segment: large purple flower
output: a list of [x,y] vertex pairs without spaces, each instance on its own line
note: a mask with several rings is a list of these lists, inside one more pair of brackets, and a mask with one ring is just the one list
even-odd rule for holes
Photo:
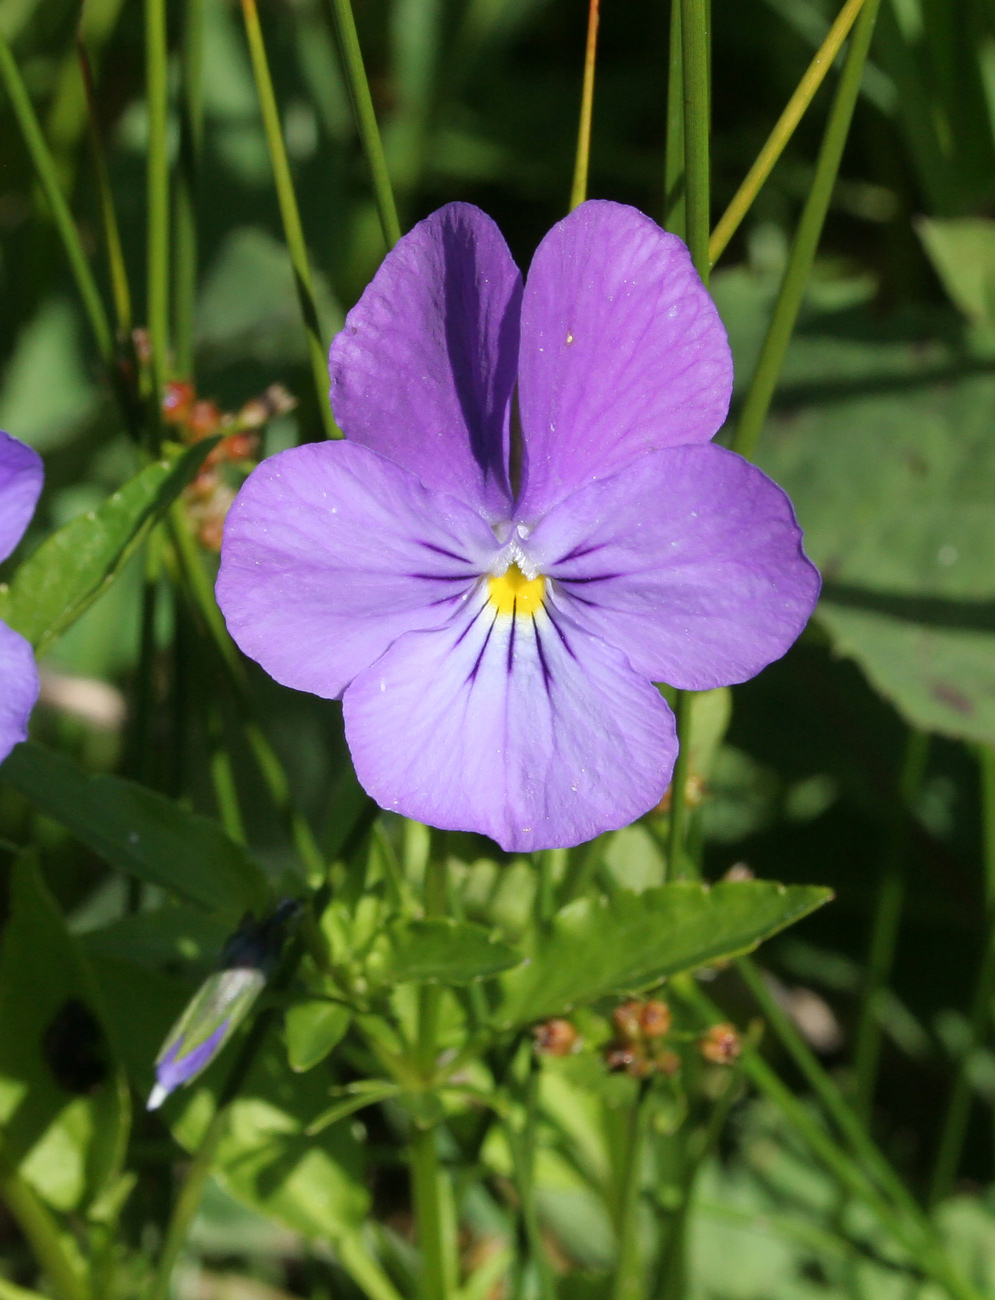
[[[19,542],[33,514],[42,486],[43,472],[41,459],[34,450],[5,433],[0,432],[0,562],[8,557]],[[37,672],[31,647],[25,639],[0,620],[0,761],[6,758],[15,744],[26,739],[28,718],[37,699],[39,687]]]
[[274,456],[250,475],[227,519],[217,593],[234,639],[281,683],[343,701],[346,733],[359,779],[381,806],[440,827],[484,832],[512,851],[574,844],[630,822],[658,803],[670,779],[676,750],[674,717],[652,682],[698,690],[744,681],[787,650],[810,615],[820,587],[785,493],[742,458],[709,443],[727,413],[733,372],[725,331],[682,243],[629,206],[588,201],[550,231],[536,253],[525,285],[495,224],[472,205],[449,204],[413,229],[388,256],[331,346],[331,400],[346,442],[305,445]]

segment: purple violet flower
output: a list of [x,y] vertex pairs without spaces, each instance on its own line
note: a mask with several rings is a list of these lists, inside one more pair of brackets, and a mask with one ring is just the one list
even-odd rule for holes
[[[34,450],[7,434],[0,431],[0,562],[10,556],[21,539],[34,512],[42,488],[43,470],[41,459]],[[28,719],[38,696],[39,682],[32,650],[27,640],[0,620],[0,761],[6,758],[16,744],[26,739]]]
[[653,681],[698,690],[744,681],[784,654],[806,624],[820,590],[787,495],[751,464],[709,441],[726,419],[733,369],[724,327],[681,242],[630,206],[592,200],[552,228],[536,252],[525,284],[496,225],[473,205],[451,203],[415,227],[389,254],[330,347],[331,401],[347,441],[303,445],[265,460],[246,481],[227,519],[216,595],[239,647],[283,684],[343,701],[346,734],[359,780],[382,807],[442,828],[481,831],[512,852],[572,845],[631,822],[658,803],[670,780],[677,746],[673,716]]

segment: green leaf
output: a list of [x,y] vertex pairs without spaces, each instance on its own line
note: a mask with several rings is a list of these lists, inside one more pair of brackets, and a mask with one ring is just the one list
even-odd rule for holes
[[952,301],[972,322],[989,325],[995,324],[995,221],[981,218],[940,219],[920,218],[916,223],[916,228],[931,261]]
[[324,1059],[343,1038],[351,1022],[351,1012],[345,1005],[324,1000],[309,999],[291,1007],[286,1013],[285,1028],[289,1062],[292,1069],[298,1072],[307,1071]]
[[827,902],[832,895],[829,889],[812,886],[786,886],[766,881],[738,881],[709,886],[691,882],[675,882],[637,893],[623,889],[611,899],[583,897],[558,912],[548,932],[538,936],[529,962],[503,978],[503,996],[494,1016],[502,1028],[539,1020],[602,997],[638,992],[674,975],[754,949],[763,940]]
[[264,873],[242,846],[232,841],[215,821],[187,810],[162,795],[136,783],[112,776],[89,776],[68,759],[31,741],[17,746],[0,769],[0,774],[41,812],[55,820],[114,867],[142,881],[159,885],[234,924],[250,909],[258,915],[272,902],[273,892]]
[[130,1119],[129,1096],[94,977],[76,943],[66,931],[64,921],[35,864],[28,857],[18,860],[11,878],[10,913],[0,950],[0,1123],[3,1127],[5,1150],[26,1178],[51,1205],[66,1212],[90,1203],[109,1187],[120,1172]]
[[0,590],[0,618],[28,639],[41,655],[110,584],[142,540],[146,526],[164,511],[193,477],[217,439],[206,439],[188,448],[172,447],[115,493],[98,509],[78,517],[49,537],[18,569],[10,585]]
[[523,957],[513,949],[492,939],[487,927],[471,923],[460,923],[447,917],[405,922],[398,922],[390,927],[390,948],[375,950],[369,959],[368,970],[371,979],[381,983],[436,982],[452,985],[464,985],[496,974],[520,963]]

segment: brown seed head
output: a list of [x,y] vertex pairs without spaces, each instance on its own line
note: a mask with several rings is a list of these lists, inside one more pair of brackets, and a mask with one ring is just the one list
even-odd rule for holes
[[192,384],[184,381],[169,381],[162,398],[162,410],[163,420],[168,424],[181,424],[186,420],[195,399],[195,391]]
[[564,1057],[572,1051],[578,1039],[577,1030],[571,1022],[560,1018],[554,1018],[533,1027],[535,1049],[538,1054],[556,1057]]
[[616,1031],[622,1039],[635,1042],[642,1038],[643,1030],[642,1019],[643,1003],[633,1000],[617,1006],[612,1013],[612,1020]]
[[671,1028],[672,1018],[669,1006],[661,1000],[651,999],[643,1004],[639,1016],[642,1033],[648,1038],[661,1038],[667,1034]]
[[699,1041],[699,1049],[705,1060],[717,1065],[729,1065],[740,1055],[742,1045],[739,1034],[731,1024],[725,1023],[711,1026]]

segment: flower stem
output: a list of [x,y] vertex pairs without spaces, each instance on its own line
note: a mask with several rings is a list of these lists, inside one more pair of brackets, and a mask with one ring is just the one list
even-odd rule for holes
[[732,442],[733,449],[745,457],[752,458],[760,432],[765,421],[787,349],[796,322],[824,223],[857,99],[878,11],[881,0],[865,0],[854,30],[820,150],[813,181],[796,233],[769,327]]
[[571,211],[585,201],[587,197],[595,70],[599,21],[600,0],[589,0],[589,9],[579,127],[575,166],[569,206]]
[[689,766],[692,693],[685,691],[676,691],[675,712],[679,748],[672,776],[667,852],[667,871],[669,879],[685,879],[693,869],[686,851],[688,816],[686,793]]
[[342,436],[333,418],[328,397],[328,378],[326,354],[319,321],[304,236],[267,57],[255,0],[241,0],[254,77],[256,84],[285,237],[294,273],[298,298],[307,338],[307,348],[318,404],[326,436],[337,439]]
[[893,965],[906,890],[906,862],[910,839],[910,808],[922,783],[929,751],[929,734],[910,729],[895,798],[869,949],[865,982],[855,1041],[855,1108],[866,1125],[870,1121],[880,1055],[881,1029],[879,1018],[880,997],[890,978]]
[[57,1300],[87,1300],[87,1287],[63,1245],[58,1226],[50,1211],[10,1161],[0,1136],[0,1196],[26,1238],[37,1260],[48,1279]]
[[59,182],[56,164],[42,131],[29,96],[6,39],[0,30],[0,73],[40,183],[47,200],[74,278],[102,360],[109,367],[113,359],[113,342],[111,329],[101,296],[81,243],[76,226]]
[[638,1300],[642,1293],[642,1278],[638,1236],[639,1202],[646,1132],[648,1128],[650,1080],[644,1079],[640,1084],[637,1100],[631,1111],[625,1154],[619,1184],[616,1222],[617,1254],[616,1270],[610,1300]]
[[365,68],[350,0],[330,0],[330,10],[334,26],[338,34],[347,81],[362,145],[370,172],[375,201],[385,242],[389,250],[397,243],[401,235],[397,209]]
[[671,14],[669,44],[667,123],[665,151],[664,202],[664,228],[685,239],[687,223],[685,183],[683,58],[681,24],[681,0],[671,0]]
[[146,96],[149,126],[146,181],[147,205],[147,313],[157,413],[169,373],[169,237],[168,65],[165,0],[145,0]]
[[198,237],[196,208],[203,129],[203,50],[204,0],[186,0],[182,55],[182,104],[180,162],[176,198],[176,257],[174,303],[175,350],[177,371],[182,376],[188,377],[194,374],[194,322],[198,273]]
[[687,243],[696,269],[707,286],[710,265],[708,253],[710,222],[710,163],[709,159],[710,111],[709,44],[710,0],[681,0],[681,37],[684,113],[684,158],[686,201]]
[[554,1276],[543,1244],[535,1197],[536,1133],[539,1115],[541,1072],[541,1062],[535,1051],[530,1050],[528,1072],[524,1095],[525,1122],[520,1132],[509,1121],[504,1125],[512,1157],[515,1189],[519,1198],[518,1230],[522,1257],[519,1264],[518,1285],[512,1292],[516,1295],[527,1289],[525,1283],[529,1264],[534,1270],[540,1300],[555,1300],[556,1288]]
[[972,1099],[968,1068],[971,1053],[980,1045],[989,1021],[995,989],[995,752],[987,745],[979,748],[986,898],[988,934],[973,999],[970,1018],[970,1038],[960,1059],[943,1126],[930,1192],[930,1204],[935,1205],[949,1195],[956,1179],[966,1134]]
[[862,8],[864,0],[847,0],[744,180],[712,233],[709,244],[709,257],[712,267],[718,261],[770,174],[827,74]]

